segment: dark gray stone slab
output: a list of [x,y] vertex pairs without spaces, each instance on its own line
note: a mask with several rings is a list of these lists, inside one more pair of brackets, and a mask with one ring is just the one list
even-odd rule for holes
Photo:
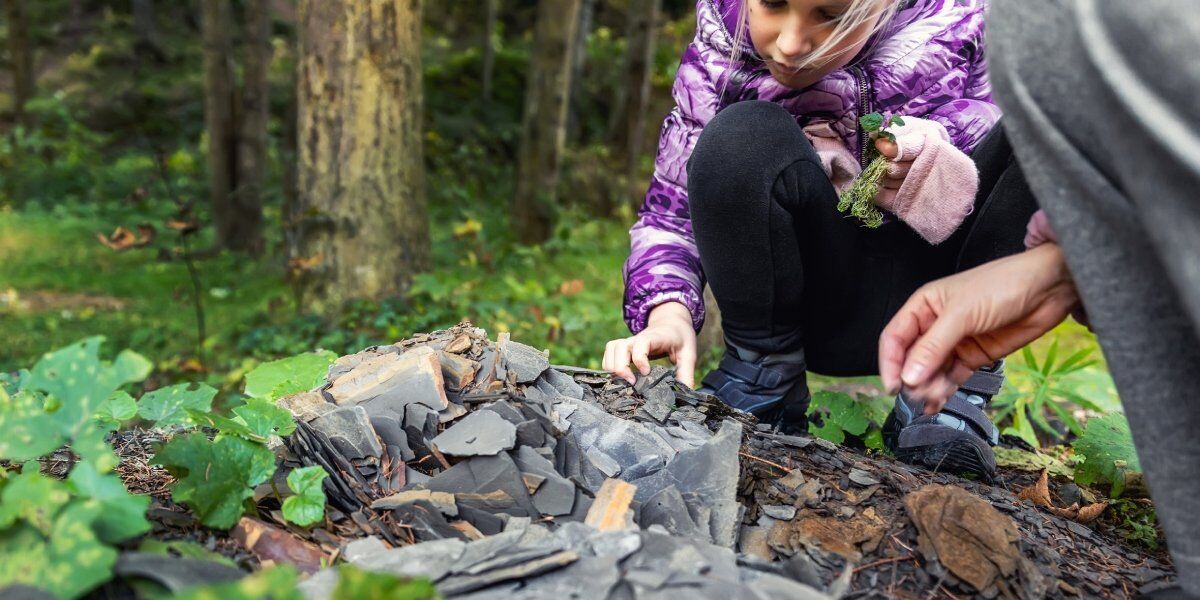
[[[383,449],[372,427],[366,411],[361,406],[343,406],[310,421],[310,426],[330,439],[347,459],[360,459],[370,457],[378,458],[382,455]],[[341,443],[334,440],[340,437]]]
[[517,383],[529,383],[537,379],[549,366],[549,359],[545,354],[527,345],[505,339],[498,344],[501,356],[501,362],[508,371],[512,371],[515,375]]
[[464,553],[467,543],[459,539],[448,539],[433,541],[386,550],[376,538],[373,543],[367,538],[348,544],[345,551],[348,562],[368,570],[385,572],[402,577],[426,577],[434,581],[441,579],[449,572],[451,567]]
[[418,541],[424,542],[433,540],[450,539],[465,539],[464,533],[450,526],[441,511],[428,502],[418,500],[398,507],[392,511],[393,518],[399,523],[408,527]]
[[672,534],[708,540],[709,536],[707,521],[702,528],[694,521],[682,496],[675,486],[668,486],[640,505],[637,521],[639,526],[645,528],[655,524],[660,525]]
[[521,472],[546,478],[531,498],[540,513],[552,516],[561,516],[571,513],[575,503],[575,484],[563,477],[554,469],[554,465],[531,448],[523,445],[512,455],[515,463]]
[[116,575],[124,577],[135,577],[149,580],[158,583],[173,593],[178,593],[187,588],[199,585],[216,584],[237,581],[245,575],[241,570],[218,562],[137,552],[121,553],[112,569]]
[[573,377],[555,368],[546,371],[542,374],[542,378],[563,396],[577,400],[583,400],[584,396],[583,387],[576,382]]
[[516,442],[516,428],[514,424],[506,420],[496,412],[488,410],[478,410],[464,417],[433,439],[432,443],[444,454],[450,456],[491,456],[513,448]]
[[540,518],[541,514],[534,506],[520,475],[520,471],[507,453],[501,453],[495,456],[477,456],[463,461],[434,477],[426,485],[428,489],[456,494],[466,493],[483,494],[498,491],[502,491],[512,498],[519,511],[510,514]]

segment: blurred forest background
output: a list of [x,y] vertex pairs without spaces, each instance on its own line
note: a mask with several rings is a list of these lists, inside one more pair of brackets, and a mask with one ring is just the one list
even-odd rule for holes
[[273,0],[5,0],[0,125],[0,372],[30,365],[43,352],[97,332],[153,358],[163,382],[182,378],[236,381],[255,362],[322,347],[342,354],[470,319],[492,332],[511,331],[516,339],[551,349],[556,362],[595,366],[609,338],[628,334],[620,317],[621,265],[628,250],[628,231],[648,180],[659,126],[668,109],[674,71],[695,24],[689,0],[478,0],[441,4]]
[[[342,354],[456,324],[461,318],[550,351],[555,363],[598,367],[605,341],[629,334],[621,318],[621,266],[628,252],[628,230],[642,201],[677,65],[695,27],[693,0],[474,0],[451,3],[333,0],[5,0],[0,98],[0,373],[32,365],[41,354],[89,335],[104,334],[113,348],[132,347],[157,364],[147,387],[198,379],[232,392],[255,364],[319,348]],[[1011,375],[1008,396],[997,416],[1030,442],[1057,440],[1080,429],[1071,416],[1120,408],[1092,336],[1073,321],[1047,336]],[[1059,365],[1087,370],[1057,394],[1054,375]],[[842,389],[879,395],[871,377]],[[702,355],[699,374],[715,364],[719,348]]]

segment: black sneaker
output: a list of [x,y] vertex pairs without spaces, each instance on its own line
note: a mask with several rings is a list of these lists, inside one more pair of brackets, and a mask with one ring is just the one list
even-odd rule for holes
[[1003,381],[1002,367],[998,364],[990,370],[981,370],[949,399],[941,412],[934,415],[923,415],[923,402],[907,398],[903,392],[897,395],[895,407],[883,426],[883,439],[886,446],[902,461],[938,471],[974,475],[990,483],[997,473],[993,448],[999,442],[999,432],[983,410],[991,397],[998,392]]
[[807,427],[806,413],[811,398],[806,383],[806,366],[803,350],[787,354],[759,355],[728,345],[718,368],[705,376],[698,391],[714,395],[731,407],[754,414],[760,422],[770,424],[784,434],[804,433]]

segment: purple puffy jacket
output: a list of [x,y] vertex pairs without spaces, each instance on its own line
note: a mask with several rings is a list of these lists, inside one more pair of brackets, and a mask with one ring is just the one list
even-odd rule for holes
[[731,64],[733,38],[742,0],[697,0],[697,32],[682,59],[672,91],[676,104],[662,125],[654,173],[636,224],[630,229],[631,253],[624,266],[625,286],[624,319],[635,334],[645,328],[650,309],[670,300],[688,306],[697,332],[704,322],[703,276],[688,209],[686,164],[700,132],[721,107],[738,100],[757,99],[779,103],[802,123],[829,121],[852,152],[861,153],[863,137],[857,123],[859,115],[877,111],[931,119],[945,126],[957,148],[969,153],[998,120],[1001,112],[992,102],[984,55],[984,0],[904,0],[888,24],[875,34],[858,57],[809,88],[797,91],[780,85],[761,64],[747,38],[742,49],[743,62]]

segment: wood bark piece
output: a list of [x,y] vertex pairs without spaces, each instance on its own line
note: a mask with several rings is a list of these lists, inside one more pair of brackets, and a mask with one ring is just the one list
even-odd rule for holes
[[261,562],[287,563],[293,565],[302,572],[311,574],[321,569],[322,563],[327,557],[317,546],[301,539],[287,531],[249,517],[243,517],[231,532],[231,536],[258,557]]
[[627,482],[616,479],[607,479],[603,483],[585,517],[585,523],[601,531],[616,531],[633,528],[633,512],[630,507],[634,497],[637,487]]
[[401,355],[385,354],[362,362],[337,380],[326,392],[340,405],[366,404],[369,412],[374,414],[377,408],[384,413],[403,414],[403,408],[406,404],[417,402],[437,411],[445,409],[449,403],[445,393],[442,371],[436,351],[426,348],[414,348]]
[[480,364],[474,361],[447,351],[438,351],[438,359],[440,364],[445,385],[452,391],[461,391],[474,380],[476,371],[480,369]]

